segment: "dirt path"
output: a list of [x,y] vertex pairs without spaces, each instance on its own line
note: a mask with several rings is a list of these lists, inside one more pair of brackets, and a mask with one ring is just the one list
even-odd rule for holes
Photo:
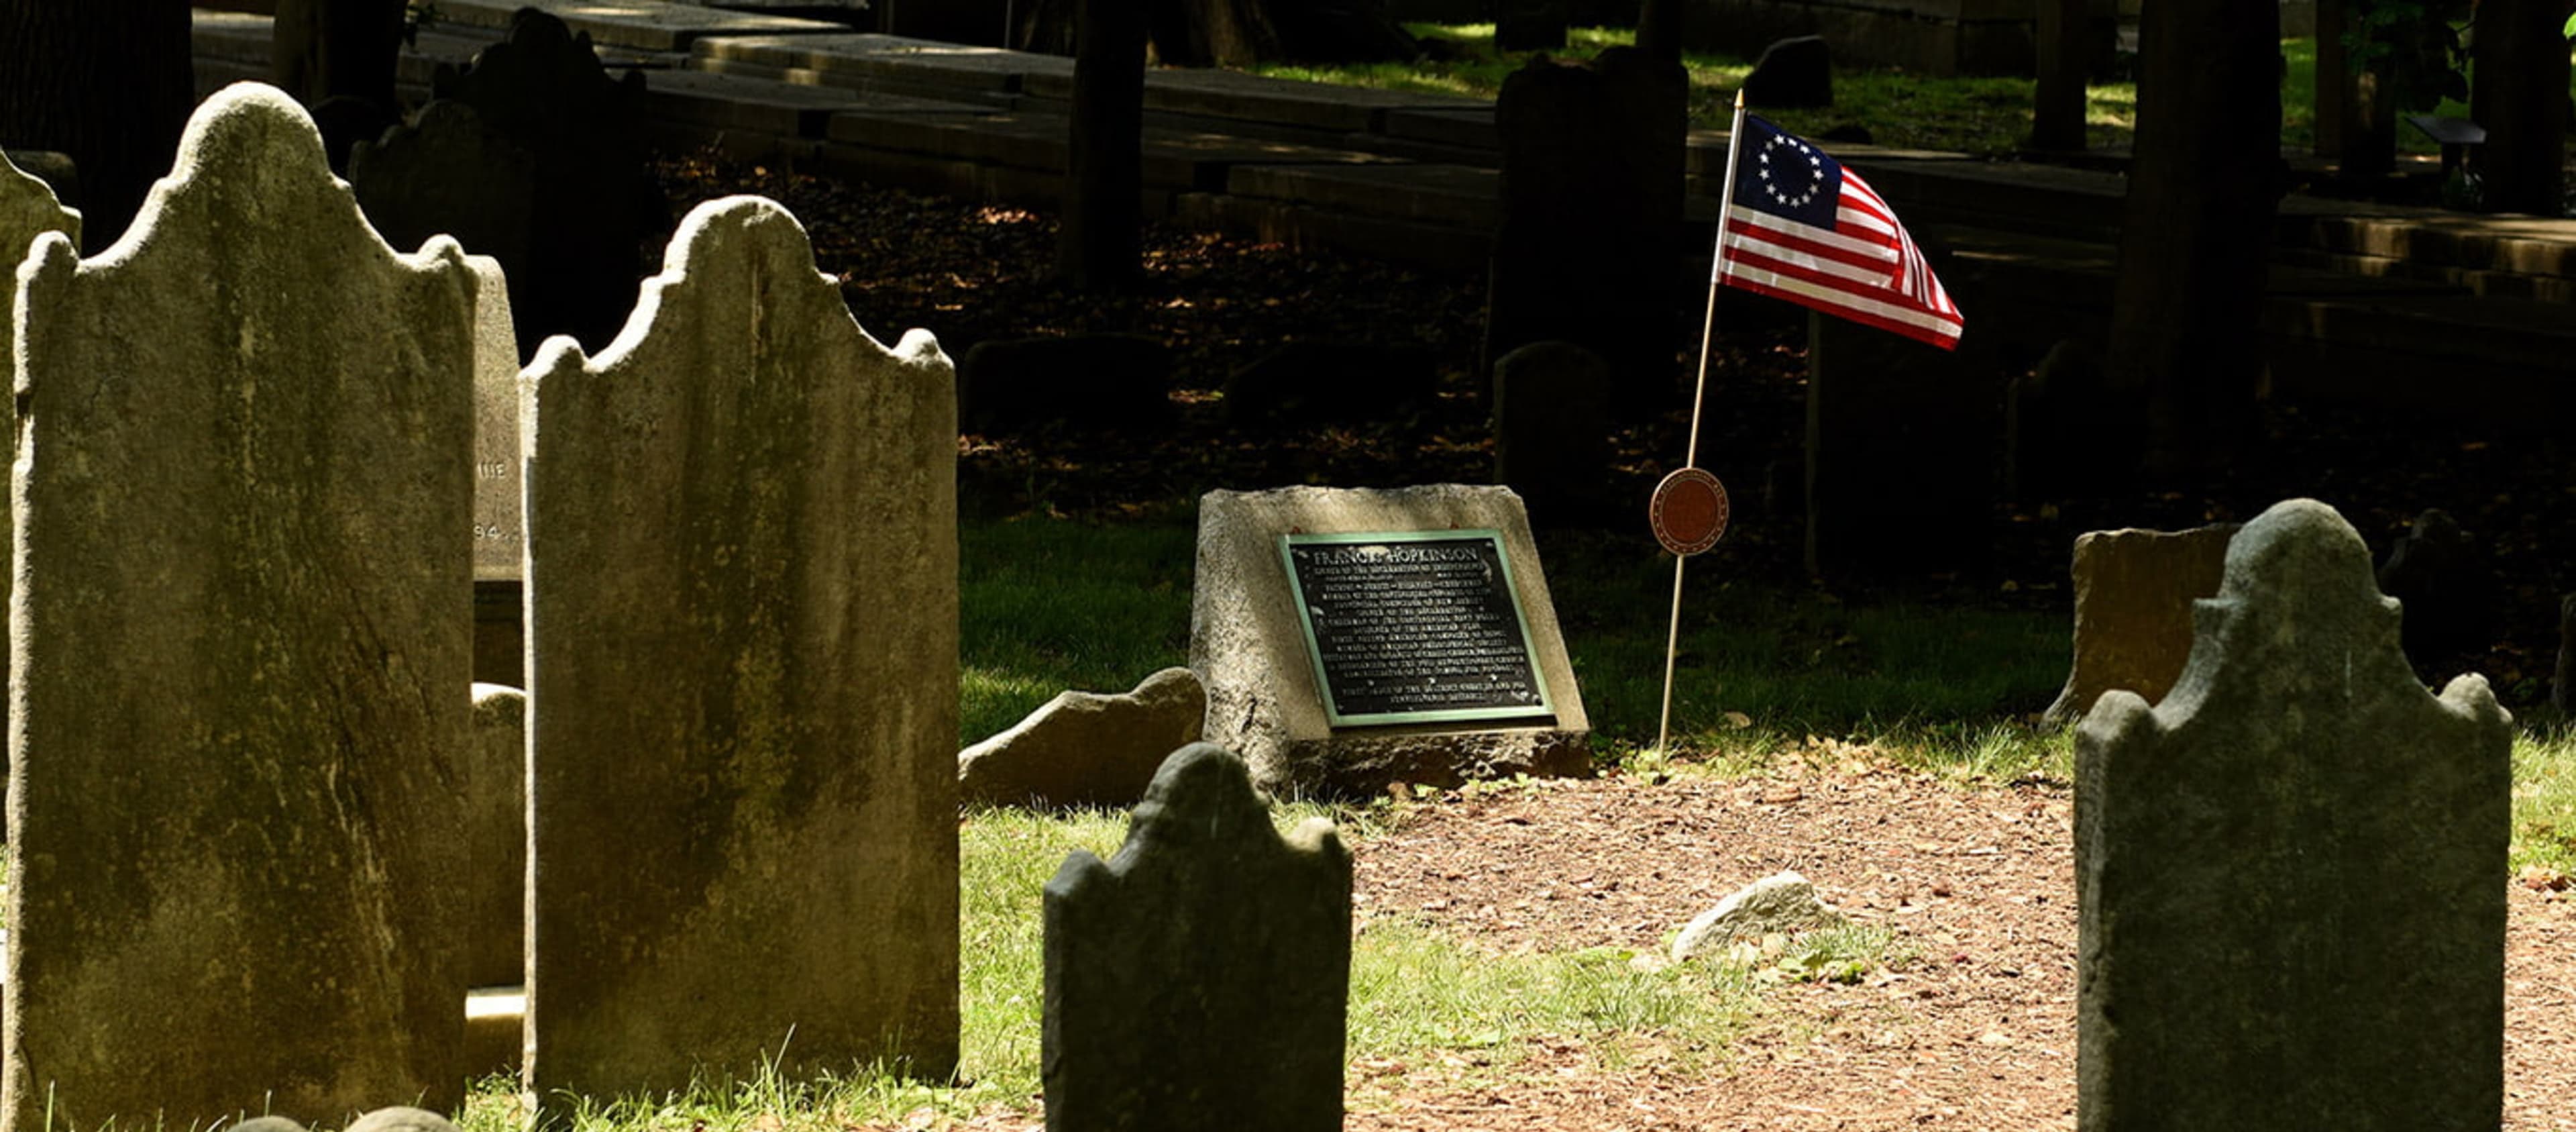
[[[1651,785],[1616,777],[1427,807],[1357,849],[1360,914],[1416,918],[1496,950],[1609,945],[1653,952],[1666,932],[1746,881],[1795,868],[1852,917],[1893,927],[1916,957],[1857,986],[1806,984],[1777,988],[1716,1070],[1684,1075],[1647,1066],[1604,1072],[1577,1048],[1547,1049],[1494,1075],[1504,1083],[1457,1087],[1440,1065],[1372,1078],[1355,1068],[1351,1130],[1384,1130],[2073,1128],[2076,911],[2067,790],[2043,783],[1960,791],[1908,773],[1848,766],[1747,782]],[[2507,1130],[2576,1128],[2576,901],[2514,886],[2508,940]]]

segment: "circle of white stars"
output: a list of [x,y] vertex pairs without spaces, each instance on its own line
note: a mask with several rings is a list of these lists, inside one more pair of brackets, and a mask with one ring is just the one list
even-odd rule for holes
[[[1788,208],[1801,208],[1815,200],[1824,183],[1821,155],[1811,147],[1792,137],[1776,134],[1769,138],[1757,156],[1759,178],[1766,194]],[[1783,191],[1783,179],[1788,175],[1784,168],[1794,168],[1797,157],[1803,157],[1806,165],[1804,187],[1793,194]],[[1789,157],[1778,164],[1784,170],[1775,178],[1774,151],[1789,150]]]

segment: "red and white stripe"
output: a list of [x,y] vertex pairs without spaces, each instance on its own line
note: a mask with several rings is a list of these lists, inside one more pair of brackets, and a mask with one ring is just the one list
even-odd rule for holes
[[1721,267],[1723,279],[1734,286],[1814,307],[1842,317],[1947,348],[1955,348],[1964,320],[1918,249],[1886,204],[1858,175],[1845,166],[1835,227],[1829,229],[1787,220],[1736,203],[1729,208]]

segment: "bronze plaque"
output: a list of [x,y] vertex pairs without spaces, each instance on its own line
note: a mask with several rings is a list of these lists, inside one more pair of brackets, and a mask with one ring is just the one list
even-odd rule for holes
[[1650,506],[1650,526],[1661,545],[1679,557],[1703,552],[1714,546],[1724,534],[1730,515],[1729,498],[1723,486],[1711,473],[1696,467],[1684,467],[1669,474],[1655,489]]
[[1329,722],[1334,727],[1486,720],[1540,720],[1553,716],[1498,530],[1454,530],[1281,536],[1281,549]]

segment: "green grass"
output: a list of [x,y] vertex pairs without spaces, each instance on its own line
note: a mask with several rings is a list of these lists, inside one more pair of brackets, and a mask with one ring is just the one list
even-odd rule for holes
[[2576,877],[2576,728],[2563,721],[2518,735],[2514,750],[2514,831],[2511,864],[2517,869],[2534,865]]
[[1030,519],[964,525],[961,531],[962,651],[961,743],[972,743],[1005,728],[1065,689],[1124,693],[1154,671],[1186,662],[1196,532],[1187,526],[1110,527]]

